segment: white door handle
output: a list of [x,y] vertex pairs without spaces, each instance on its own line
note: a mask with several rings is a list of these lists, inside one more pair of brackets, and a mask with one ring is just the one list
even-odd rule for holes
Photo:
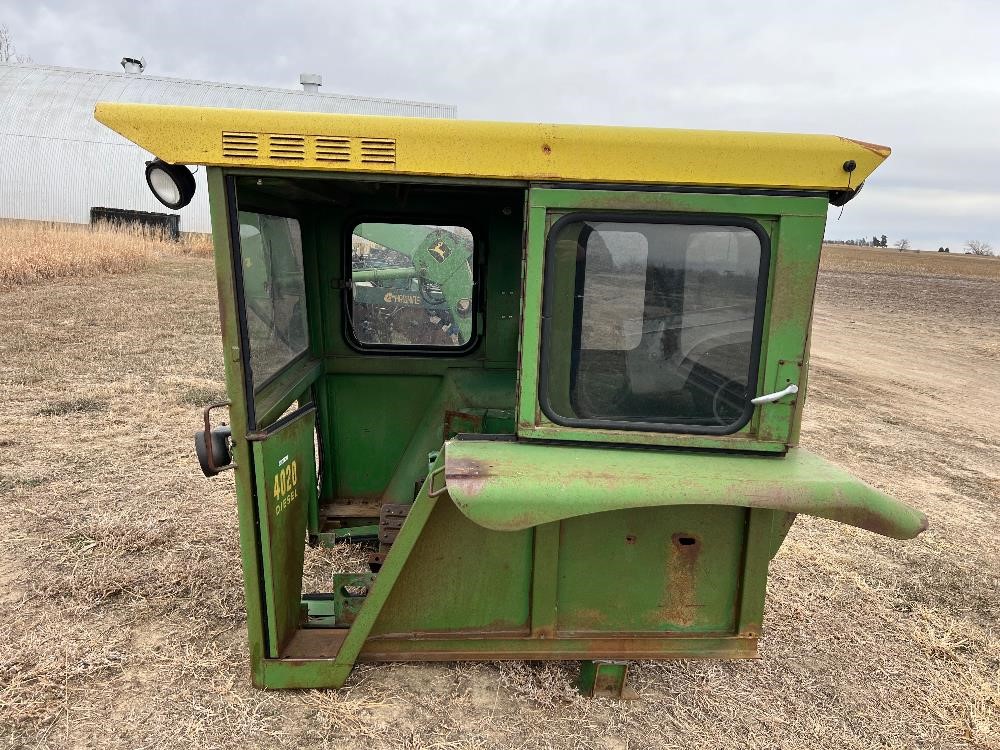
[[780,391],[775,392],[759,396],[751,400],[752,404],[757,405],[774,402],[788,395],[796,394],[799,389],[797,385],[791,382],[787,387]]

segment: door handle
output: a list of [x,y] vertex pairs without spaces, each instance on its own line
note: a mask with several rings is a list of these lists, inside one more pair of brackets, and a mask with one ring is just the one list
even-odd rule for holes
[[796,394],[799,389],[797,385],[791,382],[787,387],[780,391],[775,392],[759,396],[750,400],[753,405],[759,405],[777,401],[788,395]]

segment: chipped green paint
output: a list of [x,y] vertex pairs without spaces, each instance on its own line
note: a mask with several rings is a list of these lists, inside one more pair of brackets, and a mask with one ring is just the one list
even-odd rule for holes
[[858,527],[897,539],[911,539],[928,527],[924,515],[869,486],[833,464],[801,448],[791,449],[782,457],[700,452],[677,453],[593,447],[546,446],[537,443],[453,440],[445,444],[447,482],[450,496],[465,516],[488,529],[512,531],[593,513],[634,508],[672,506],[735,506],[812,515]]

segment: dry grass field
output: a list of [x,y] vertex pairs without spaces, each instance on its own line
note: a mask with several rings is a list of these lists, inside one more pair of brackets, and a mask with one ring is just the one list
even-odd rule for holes
[[136,271],[146,267],[157,258],[165,255],[190,254],[207,256],[212,252],[210,235],[185,235],[179,243],[168,240],[161,233],[137,228],[114,228],[107,225],[95,226],[0,220],[0,292],[22,284],[40,282],[62,277],[79,278]]
[[874,260],[855,251],[826,258],[818,292],[805,445],[930,515],[930,531],[906,544],[836,524],[800,517],[772,566],[761,659],[751,662],[643,662],[633,671],[640,702],[589,701],[573,692],[574,665],[506,663],[361,666],[343,691],[260,692],[249,687],[236,517],[230,477],[203,479],[190,447],[201,405],[222,393],[222,359],[211,262],[204,257],[164,255],[134,273],[19,285],[0,293],[0,489],[5,511],[0,517],[0,742],[13,747],[163,748],[168,747],[535,748],[1000,748],[1000,444],[996,424],[1000,406],[1000,285],[996,276],[958,273],[908,253]]
[[925,274],[950,277],[1000,279],[1000,258],[965,255],[959,252],[945,254],[910,250],[902,252],[891,248],[881,249],[838,244],[824,244],[823,265],[824,270],[915,275]]

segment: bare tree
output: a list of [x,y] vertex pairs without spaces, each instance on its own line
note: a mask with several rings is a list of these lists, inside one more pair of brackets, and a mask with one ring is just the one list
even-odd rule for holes
[[893,245],[901,251],[910,249],[910,244],[909,240],[904,238],[897,241]]
[[994,253],[991,244],[987,242],[979,240],[970,240],[965,243],[965,247],[969,254],[980,256],[992,256]]
[[16,48],[13,42],[9,29],[6,25],[0,25],[0,62],[27,63],[33,62],[29,56],[17,54]]

